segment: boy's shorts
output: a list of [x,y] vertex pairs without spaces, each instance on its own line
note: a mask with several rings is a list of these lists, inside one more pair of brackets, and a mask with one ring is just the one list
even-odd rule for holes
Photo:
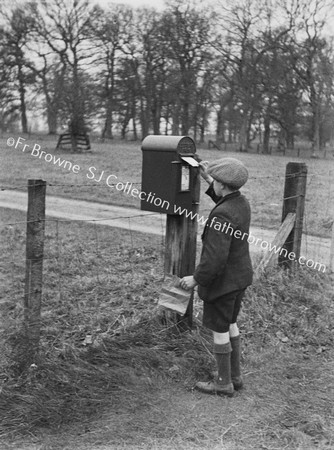
[[213,331],[220,333],[224,333],[229,331],[230,324],[235,323],[241,307],[241,303],[246,289],[235,291],[218,298],[214,303],[208,303],[204,302],[203,311],[203,325]]

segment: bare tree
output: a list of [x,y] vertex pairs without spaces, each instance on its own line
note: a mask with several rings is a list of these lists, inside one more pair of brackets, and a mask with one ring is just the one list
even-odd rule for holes
[[168,43],[169,47],[168,58],[177,63],[178,74],[179,80],[174,84],[177,88],[177,94],[180,102],[181,124],[181,134],[187,134],[194,123],[192,115],[193,114],[192,107],[196,102],[194,93],[195,93],[200,72],[207,61],[208,44],[210,39],[210,21],[212,14],[208,7],[199,6],[189,1],[186,2],[176,1],[170,4],[169,8],[162,18],[165,29],[165,35],[169,37]]
[[[221,76],[225,78],[224,84],[231,94],[222,97],[234,103],[234,109],[237,109],[239,120],[240,118],[239,131],[239,146],[241,151],[247,151],[250,144],[250,131],[256,108],[258,104],[259,84],[257,66],[259,58],[259,53],[256,47],[256,41],[259,28],[259,23],[262,19],[263,11],[258,2],[255,3],[247,0],[225,4],[222,8],[222,13],[220,19],[221,32],[214,44],[215,49],[218,53],[222,62],[222,66],[226,70],[221,72]],[[226,107],[223,102],[222,107]]]
[[[213,56],[210,62],[208,54],[207,58],[207,62],[204,69],[200,72],[195,95],[195,101],[193,118],[194,128],[194,139],[199,141],[200,143],[204,143],[205,133],[208,126],[211,112],[213,110],[215,103],[215,85],[217,81],[218,71]],[[198,131],[199,133],[199,140],[198,137]]]
[[16,119],[19,112],[23,131],[27,131],[27,99],[35,94],[45,112],[50,133],[55,133],[59,125],[69,124],[73,136],[85,132],[89,123],[102,122],[102,137],[112,138],[114,129],[119,126],[123,138],[131,130],[135,139],[151,133],[193,134],[196,139],[203,141],[210,118],[215,114],[218,140],[238,141],[240,150],[247,151],[257,132],[263,140],[263,151],[268,153],[274,130],[282,139],[285,146],[293,147],[296,133],[307,123],[315,155],[324,141],[333,109],[333,58],[332,51],[324,31],[331,4],[330,0],[285,0],[273,2],[269,0],[221,0],[221,9],[212,11],[198,0],[171,0],[166,10],[160,13],[148,8],[133,9],[125,6],[115,5],[105,11],[100,6],[92,7],[89,0],[40,0],[27,3],[25,9],[15,7],[7,13],[5,23],[0,31],[0,59],[4,66],[0,68],[0,113],[4,124]]
[[32,22],[29,14],[22,7],[16,7],[11,11],[4,15],[6,22],[2,30],[3,44],[6,50],[3,50],[7,53],[6,62],[7,68],[11,68],[16,75],[16,88],[18,92],[21,124],[22,130],[24,133],[28,133],[27,104],[27,85],[34,83],[34,76],[29,67],[28,60],[26,53],[26,47],[29,37]]
[[13,126],[20,121],[20,105],[18,101],[16,86],[16,72],[12,65],[11,60],[12,56],[7,45],[7,36],[4,30],[0,28],[0,127],[1,131],[6,131],[9,127]]
[[77,150],[75,135],[86,132],[85,113],[86,113],[85,102],[85,91],[83,71],[88,68],[86,66],[91,57],[89,35],[90,13],[91,9],[89,0],[41,0],[38,2],[32,2],[30,7],[32,16],[34,17],[34,30],[36,38],[43,45],[47,46],[58,56],[63,68],[66,68],[67,76],[67,82],[72,88],[66,91],[68,95],[67,104],[69,116],[69,128],[73,137],[73,151]]
[[136,73],[140,75],[141,80],[140,93],[141,97],[140,102],[141,107],[140,112],[143,139],[152,128],[153,134],[160,134],[160,127],[162,108],[165,96],[168,72],[167,61],[167,45],[168,40],[166,35],[164,35],[165,30],[163,22],[162,16],[152,9],[145,9],[139,10],[136,19],[136,30],[135,41],[139,42],[140,55],[141,53],[139,68]]
[[[220,18],[220,33],[213,45],[219,57],[222,67],[220,81],[223,91],[221,97],[219,115],[219,134],[223,128],[220,123],[227,116],[229,122],[234,121],[238,129],[240,151],[248,151],[252,137],[251,132],[256,121],[259,127],[261,116],[265,116],[264,125],[269,139],[270,121],[272,110],[274,86],[270,87],[272,83],[270,72],[275,64],[278,44],[290,31],[293,26],[292,18],[287,16],[284,25],[275,25],[273,30],[272,18],[276,12],[271,2],[264,0],[253,1],[249,0],[239,0],[235,2],[224,2]],[[231,123],[229,123],[230,137],[232,133]]]
[[96,78],[101,87],[98,91],[104,110],[103,114],[104,122],[102,133],[102,138],[113,138],[112,128],[114,123],[114,115],[117,111],[117,103],[118,89],[117,82],[118,72],[123,54],[122,50],[128,42],[129,33],[127,29],[131,26],[133,13],[131,8],[124,5],[113,5],[113,7],[105,11],[101,7],[96,6],[93,11],[90,18],[91,38],[97,54],[94,65],[99,68]]
[[[327,54],[327,42],[323,35],[324,26],[327,18],[333,10],[334,6],[331,1],[325,0],[317,0],[310,2],[304,0],[300,0],[301,10],[299,18],[299,33],[294,36],[294,45],[292,49],[295,61],[294,67],[296,72],[303,83],[308,99],[312,116],[311,132],[311,137],[313,152],[313,156],[319,155],[321,139],[320,131],[321,127],[322,105],[324,96],[328,89],[328,85],[332,83],[333,72],[330,60]],[[304,33],[304,39],[300,39],[300,33]],[[331,74],[330,80],[327,79],[330,72]]]

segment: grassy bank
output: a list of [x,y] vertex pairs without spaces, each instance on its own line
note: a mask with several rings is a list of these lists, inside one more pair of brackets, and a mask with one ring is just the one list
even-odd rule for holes
[[201,303],[197,301],[195,307],[195,325],[192,332],[181,332],[157,310],[156,301],[162,281],[162,244],[158,238],[105,227],[76,223],[48,223],[46,241],[42,314],[42,335],[40,356],[26,374],[18,375],[19,362],[12,350],[19,341],[22,316],[25,228],[25,214],[3,210],[1,217],[2,224],[19,222],[23,224],[1,226],[2,263],[1,334],[2,351],[1,360],[0,428],[1,448],[68,449],[241,449],[278,448],[301,449],[331,449],[334,444],[333,409],[333,291],[328,279],[312,270],[297,272],[294,277],[275,269],[253,285],[248,291],[240,319],[243,342],[242,364],[247,387],[231,399],[208,397],[191,389],[197,379],[208,379],[214,364],[211,337],[201,326]]
[[[139,207],[139,200],[106,185],[106,178],[112,174],[111,182],[135,183],[135,187],[140,189],[141,179],[141,156],[140,142],[111,141],[110,143],[93,143],[93,153],[77,154],[55,151],[56,142],[45,136],[31,136],[16,148],[7,146],[5,138],[0,140],[1,154],[0,179],[1,185],[13,189],[26,190],[27,178],[45,179],[49,184],[46,192],[51,195],[109,203],[125,206]],[[202,159],[212,160],[224,156],[238,157],[249,167],[250,178],[243,191],[249,199],[252,207],[252,224],[267,228],[278,228],[281,221],[285,168],[289,161],[305,161],[301,158],[259,155],[255,154],[226,152],[198,148],[198,153]],[[333,204],[331,200],[334,188],[333,183],[333,160],[309,160],[305,160],[308,167],[308,175],[304,230],[308,233],[320,236],[330,236],[330,226],[334,216]],[[42,150],[56,155],[80,167],[77,173],[31,155],[31,150],[35,144],[39,144]],[[206,216],[212,207],[211,200],[204,195],[206,185],[202,181],[200,213]],[[29,144],[26,151],[22,152],[23,144]],[[94,172],[95,179],[92,178]]]

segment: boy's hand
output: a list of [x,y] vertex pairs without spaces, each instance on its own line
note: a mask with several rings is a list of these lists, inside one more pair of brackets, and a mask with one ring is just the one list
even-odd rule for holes
[[202,161],[199,163],[200,169],[200,174],[204,180],[208,182],[210,184],[212,183],[213,179],[207,172],[207,168],[209,164],[209,162],[207,161]]
[[189,290],[197,286],[197,283],[193,276],[184,276],[180,281],[180,285],[183,289],[188,290]]

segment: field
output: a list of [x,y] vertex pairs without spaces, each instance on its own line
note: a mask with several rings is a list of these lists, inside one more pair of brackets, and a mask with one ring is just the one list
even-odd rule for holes
[[[76,154],[55,151],[56,142],[45,136],[32,136],[15,148],[7,146],[5,137],[0,140],[1,152],[0,176],[2,185],[13,189],[26,190],[27,178],[42,178],[52,185],[47,188],[47,194],[78,199],[83,199],[139,208],[139,200],[107,186],[106,179],[108,175],[113,175],[111,182],[134,183],[138,189],[141,182],[141,156],[140,142],[128,142],[92,143],[92,153]],[[330,225],[334,215],[333,197],[334,193],[334,159],[305,159],[288,156],[270,156],[254,154],[224,152],[199,148],[197,152],[203,160],[211,160],[225,156],[239,157],[249,168],[250,178],[243,190],[250,201],[252,209],[252,224],[266,228],[278,228],[281,220],[285,171],[286,164],[290,161],[306,162],[308,169],[308,174],[304,230],[307,234],[330,237]],[[58,167],[42,158],[31,156],[31,150],[35,144],[40,145],[41,149],[47,153],[53,153],[81,167],[77,173]],[[206,184],[202,181],[200,213],[206,216],[211,208],[211,200],[204,195]],[[22,151],[24,144],[30,145],[25,152]],[[90,167],[94,167],[93,172],[88,171]],[[90,178],[95,174],[95,180]]]
[[[42,336],[40,357],[26,376],[19,376],[22,313],[25,261],[25,215],[19,212],[1,209],[1,280],[3,287],[0,300],[2,353],[0,360],[0,447],[4,449],[27,450],[69,449],[88,450],[127,449],[222,449],[226,450],[271,449],[330,449],[334,447],[333,374],[333,290],[330,277],[311,270],[300,270],[292,276],[275,268],[254,283],[248,291],[240,319],[243,342],[242,364],[247,387],[230,399],[202,395],[192,389],[197,379],[208,379],[214,366],[211,336],[201,326],[201,302],[196,300],[194,329],[190,332],[181,330],[157,308],[156,301],[162,283],[164,244],[159,237],[78,222],[47,222],[46,234],[42,318]],[[1,171],[1,185],[24,189],[27,178],[45,178],[49,183],[63,186],[47,186],[49,194],[138,207],[134,199],[87,179],[84,172],[73,174],[6,146],[3,140]],[[276,228],[280,220],[285,165],[289,158],[238,154],[250,167],[251,179],[245,192],[251,200],[254,220],[261,226]],[[85,169],[92,166],[116,175],[123,181],[140,182],[140,151],[138,143],[95,144],[93,153],[84,155],[60,154]],[[328,194],[331,184],[329,161],[308,159],[310,195],[307,200],[307,224],[314,234],[328,235],[328,228],[319,226],[332,218]],[[199,149],[200,157],[211,159],[222,156],[222,152]],[[31,143],[38,143],[48,152],[52,147],[50,141],[36,137]],[[203,213],[211,207],[205,202],[202,206]]]

